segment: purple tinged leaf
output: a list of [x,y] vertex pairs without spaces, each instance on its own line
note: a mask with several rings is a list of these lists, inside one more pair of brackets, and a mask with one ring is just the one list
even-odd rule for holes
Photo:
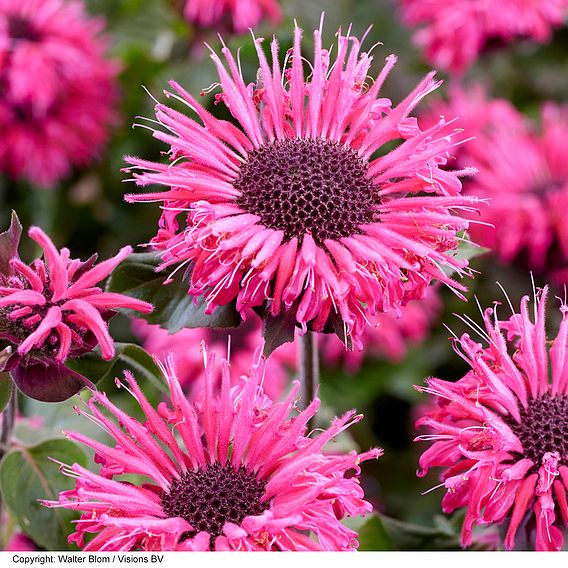
[[29,364],[20,364],[10,371],[15,384],[24,395],[42,402],[61,402],[71,397],[85,387],[95,388],[94,384],[84,376],[68,368],[63,364],[52,361],[46,364],[42,362],[33,362]]
[[18,258],[18,250],[22,232],[22,226],[15,211],[12,211],[10,227],[5,231],[0,234],[0,275],[8,275],[10,271],[9,261],[14,257]]
[[353,344],[352,337],[346,333],[346,328],[343,320],[341,317],[336,311],[332,310],[330,314],[329,319],[333,328],[333,331],[339,339],[345,346],[348,350],[353,351]]
[[276,316],[272,316],[268,308],[264,308],[262,332],[264,343],[263,355],[268,358],[272,352],[285,343],[293,342],[295,337],[297,302],[290,309],[283,312]]

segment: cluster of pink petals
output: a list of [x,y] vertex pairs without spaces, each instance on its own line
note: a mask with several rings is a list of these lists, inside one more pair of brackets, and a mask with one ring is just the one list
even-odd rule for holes
[[532,269],[538,271],[557,271],[559,267],[568,266],[568,230],[563,213],[568,205],[568,149],[565,143],[568,133],[568,107],[545,103],[541,109],[541,119],[539,125],[520,114],[507,100],[485,98],[481,89],[475,87],[466,93],[463,89],[454,88],[448,103],[438,105],[433,112],[450,112],[464,116],[457,124],[464,129],[464,136],[474,137],[460,148],[458,164],[472,166],[478,169],[478,173],[464,185],[464,192],[488,200],[488,205],[481,210],[480,223],[472,224],[470,234],[476,242],[493,250],[500,260],[506,263],[521,259]]
[[0,74],[2,78],[2,92],[0,96],[0,129],[3,141],[0,147],[0,170],[16,178],[25,178],[38,185],[49,186],[66,176],[73,165],[84,165],[99,153],[108,136],[107,126],[116,118],[114,108],[117,98],[116,77],[118,66],[105,58],[106,41],[99,36],[104,26],[102,20],[87,16],[82,0],[0,0]]
[[456,73],[463,73],[477,60],[480,54],[494,42],[503,43],[519,38],[526,38],[539,43],[548,42],[552,34],[552,29],[563,24],[568,14],[568,0],[502,0],[497,4],[492,0],[399,0],[402,19],[409,27],[419,27],[414,36],[415,43],[422,49],[427,60],[437,67]]
[[[362,349],[361,334],[368,320],[423,295],[434,278],[458,290],[465,288],[444,274],[444,267],[463,273],[468,261],[455,258],[460,232],[468,226],[463,214],[476,208],[477,198],[462,196],[459,175],[470,171],[453,172],[442,169],[454,144],[445,119],[423,131],[409,114],[421,100],[438,86],[431,73],[396,107],[388,99],[380,97],[380,90],[396,59],[391,55],[371,86],[366,83],[372,59],[356,38],[338,32],[335,62],[322,46],[321,29],[314,32],[315,50],[310,77],[306,79],[301,48],[301,29],[295,29],[293,46],[283,70],[279,65],[277,40],[271,43],[272,66],[266,59],[261,38],[254,41],[260,63],[259,84],[245,84],[231,50],[223,48],[225,63],[213,52],[222,91],[216,99],[225,104],[240,127],[211,115],[181,86],[171,83],[178,94],[166,93],[186,104],[199,118],[201,123],[159,103],[155,114],[166,132],[155,130],[155,137],[170,145],[170,165],[130,158],[138,185],[160,184],[169,188],[162,192],[128,195],[127,201],[164,202],[159,231],[151,244],[162,253],[163,267],[192,265],[190,295],[205,295],[209,311],[235,300],[240,313],[266,303],[274,317],[295,306],[297,322],[303,329],[323,330],[332,315],[338,317],[357,348]],[[258,216],[241,209],[236,202],[241,192],[233,186],[249,153],[273,142],[293,139],[326,140],[352,150],[368,164],[368,176],[376,187],[377,204],[371,205],[376,221],[359,227],[361,233],[317,244],[310,234],[285,240],[283,231],[265,227]],[[385,143],[400,140],[398,148],[376,158]]]
[[70,258],[70,251],[65,248],[58,251],[49,237],[39,227],[31,227],[28,234],[43,250],[43,260],[38,258],[29,265],[24,263],[16,256],[9,261],[10,273],[0,275],[0,338],[7,340],[16,348],[6,365],[7,370],[38,363],[47,366],[51,364],[62,365],[69,358],[75,357],[89,351],[99,343],[103,359],[111,359],[114,354],[114,343],[109,333],[107,323],[116,308],[126,308],[146,313],[152,311],[153,305],[119,294],[104,291],[96,285],[106,278],[118,264],[133,251],[129,246],[122,248],[116,256],[96,265],[96,255],[85,262]]
[[[101,468],[100,474],[93,473],[77,464],[62,467],[64,473],[76,479],[76,488],[60,494],[59,501],[44,504],[82,511],[82,516],[69,540],[88,550],[349,550],[357,547],[357,533],[339,522],[343,517],[364,514],[372,509],[359,484],[360,463],[381,454],[376,448],[358,456],[354,451],[340,456],[322,452],[326,444],[361,417],[352,411],[337,419],[316,437],[306,436],[306,425],[318,410],[319,400],[312,401],[304,411],[290,418],[299,386],[296,382],[286,401],[275,404],[265,396],[260,386],[264,370],[262,362],[253,368],[249,378],[232,387],[228,362],[222,362],[222,385],[217,395],[213,391],[213,357],[205,354],[207,374],[205,393],[197,403],[188,402],[172,369],[164,374],[171,392],[171,408],[162,402],[156,411],[148,402],[133,377],[126,374],[127,387],[145,412],[145,422],[141,423],[117,408],[103,393],[95,392],[88,404],[93,418],[116,440],[113,448],[78,433],[66,433],[67,437],[93,448]],[[191,537],[186,534],[194,528],[184,518],[166,516],[159,497],[187,472],[201,470],[211,464],[241,468],[266,483],[262,499],[269,505],[261,515],[245,516],[239,525],[225,521],[222,533],[213,543],[209,533],[202,531]],[[129,473],[142,475],[152,482],[137,485],[114,478]],[[85,533],[97,533],[85,546]],[[120,427],[106,413],[115,417]]]
[[318,336],[321,356],[326,364],[334,366],[342,364],[346,371],[353,374],[358,373],[365,357],[382,358],[394,363],[401,362],[406,355],[409,345],[422,343],[428,336],[434,321],[440,313],[442,306],[440,298],[434,286],[428,289],[425,297],[420,300],[413,300],[400,309],[400,313],[390,312],[378,315],[378,325],[374,327],[367,327],[364,331],[362,340],[365,348],[360,351],[347,351],[340,339],[331,334]]
[[[201,328],[186,328],[174,334],[170,334],[158,325],[151,325],[140,319],[133,320],[133,330],[140,339],[145,350],[156,357],[164,364],[171,357],[171,363],[182,387],[193,400],[203,389],[206,382],[200,345],[204,343],[208,346],[208,350],[221,356],[230,350],[231,378],[237,382],[250,372],[250,363],[262,341],[260,320],[252,315],[249,320],[236,329],[224,330]],[[292,343],[286,343],[272,353],[265,363],[266,372],[262,386],[265,394],[275,401],[280,399],[288,382],[290,371],[297,368],[297,346]]]
[[[455,383],[432,378],[427,381],[427,387],[416,387],[433,396],[437,406],[416,423],[429,431],[416,439],[434,442],[420,457],[421,475],[425,475],[430,467],[443,467],[442,484],[447,490],[443,500],[443,511],[449,513],[464,506],[466,510],[461,542],[467,547],[472,541],[472,529],[475,524],[497,523],[506,525],[505,547],[513,549],[521,524],[535,527],[530,545],[538,550],[560,550],[563,542],[562,532],[558,525],[568,526],[568,457],[562,449],[562,443],[566,444],[566,418],[550,416],[550,421],[562,430],[559,435],[564,441],[559,444],[558,451],[547,446],[540,462],[529,458],[518,434],[520,424],[527,430],[543,433],[550,425],[523,423],[527,418],[526,410],[537,399],[559,399],[561,403],[568,397],[568,322],[566,305],[562,307],[562,321],[557,337],[552,341],[547,340],[545,328],[545,308],[547,289],[543,289],[536,302],[534,323],[529,316],[529,297],[522,298],[520,312],[503,322],[493,309],[486,310],[484,316],[485,329],[478,328],[488,342],[486,346],[476,343],[467,333],[455,339],[455,350],[471,367],[471,371]],[[534,443],[538,445],[539,437],[535,435]]]
[[189,21],[200,27],[207,28],[217,28],[228,20],[231,29],[238,33],[244,32],[251,28],[255,28],[263,19],[267,18],[273,23],[278,23],[281,18],[281,10],[277,0],[187,0],[184,10],[184,16]]

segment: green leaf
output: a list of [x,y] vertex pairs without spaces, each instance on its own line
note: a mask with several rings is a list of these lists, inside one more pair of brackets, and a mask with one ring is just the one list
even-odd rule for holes
[[64,439],[51,439],[29,448],[19,447],[9,452],[0,463],[0,488],[3,499],[11,513],[16,517],[22,529],[26,533],[39,545],[49,550],[65,550],[69,548],[67,537],[74,530],[71,521],[78,516],[76,512],[61,508],[48,508],[38,503],[39,499],[56,500],[61,491],[71,489],[74,485],[74,480],[62,474],[54,460],[69,464],[78,463],[86,468],[87,462],[85,454],[75,443]]
[[365,520],[364,524],[358,529],[358,535],[359,546],[358,550],[363,551],[390,551],[395,550],[392,540],[382,520],[381,516],[377,515],[374,515]]
[[9,274],[9,261],[13,258],[18,256],[18,252],[19,244],[22,232],[22,226],[15,211],[12,211],[10,227],[7,231],[0,233],[0,274]]
[[74,371],[86,377],[95,384],[107,380],[122,376],[125,370],[131,371],[138,381],[150,383],[162,392],[168,392],[168,390],[159,367],[151,355],[138,345],[125,343],[115,343],[115,357],[109,361],[103,360],[97,350],[86,354],[78,358],[66,361],[66,365]]
[[9,401],[11,396],[13,387],[13,383],[9,374],[9,373],[0,372],[0,413],[3,412]]
[[[466,240],[460,241],[456,252],[454,256],[456,259],[461,260],[465,259],[469,261],[490,251],[490,249],[482,247],[470,241]],[[443,269],[447,276],[451,276],[456,271],[450,266],[444,266]],[[460,236],[465,238],[465,234]]]
[[[376,514],[366,519],[364,523],[357,528],[359,534],[360,550],[372,551],[379,550],[414,551],[418,550],[441,551],[456,551],[463,550],[460,541],[460,533],[463,517],[458,518],[456,522],[445,517],[438,516],[434,519],[435,527],[422,526],[404,522],[380,514]],[[470,550],[484,550],[484,545],[474,543]]]
[[165,275],[155,272],[160,263],[159,257],[153,253],[140,253],[131,255],[113,271],[107,283],[107,290],[123,294],[152,303],[155,310],[150,314],[137,315],[152,324],[158,324],[170,333],[174,333],[186,327],[193,328],[236,327],[240,324],[241,319],[233,304],[217,307],[212,314],[205,314],[206,304],[204,297],[195,298],[187,294],[187,284],[178,279],[168,285],[164,285]]

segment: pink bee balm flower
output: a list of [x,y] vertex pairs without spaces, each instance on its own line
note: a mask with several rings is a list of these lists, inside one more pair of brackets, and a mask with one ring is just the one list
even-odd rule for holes
[[[295,28],[294,45],[282,70],[278,62],[278,42],[271,43],[272,65],[267,61],[260,39],[254,41],[260,63],[257,83],[246,85],[230,49],[223,47],[224,63],[214,52],[211,56],[218,69],[222,91],[216,99],[226,105],[240,126],[214,117],[178,84],[171,83],[178,94],[167,94],[184,102],[200,119],[202,124],[164,105],[156,105],[157,119],[169,132],[155,131],[154,136],[170,145],[170,165],[129,158],[132,168],[146,170],[134,175],[138,185],[160,184],[169,188],[164,192],[128,195],[127,201],[164,201],[159,231],[151,244],[163,253],[162,267],[192,265],[189,294],[206,297],[209,312],[234,300],[240,313],[260,305],[276,318],[290,311],[303,332],[336,329],[342,335],[351,335],[355,346],[362,349],[361,334],[367,320],[424,295],[431,280],[438,279],[459,290],[465,289],[445,275],[442,267],[452,267],[462,274],[467,263],[453,256],[459,240],[458,232],[468,227],[462,211],[474,209],[477,199],[461,197],[458,173],[441,170],[452,144],[444,119],[423,132],[409,115],[420,100],[438,86],[431,73],[396,107],[378,93],[396,58],[390,55],[372,86],[365,83],[372,59],[356,38],[339,33],[335,62],[322,47],[321,30],[314,31],[315,52],[309,78],[305,78],[300,29]],[[387,153],[382,146],[397,139],[401,145]]]
[[28,266],[15,255],[9,261],[8,274],[0,274],[0,338],[8,341],[15,348],[4,369],[9,371],[20,390],[30,397],[45,401],[59,401],[67,398],[89,383],[85,378],[64,366],[65,361],[90,351],[98,344],[103,358],[109,361],[114,355],[114,343],[107,328],[107,320],[113,316],[115,308],[127,308],[147,313],[152,311],[152,305],[120,294],[105,292],[96,285],[107,277],[117,265],[131,253],[131,247],[123,247],[115,257],[95,265],[96,255],[85,262],[70,258],[70,251],[66,248],[58,251],[48,236],[39,227],[31,227],[28,234],[43,250],[44,260],[37,259]]
[[229,28],[240,34],[257,26],[263,18],[268,18],[274,24],[279,22],[281,18],[281,11],[277,0],[187,0],[184,10],[184,16],[198,27],[217,28],[228,20],[230,24]]
[[443,467],[442,480],[447,492],[443,500],[443,510],[448,513],[462,507],[467,509],[462,534],[463,546],[471,545],[473,524],[496,523],[506,525],[505,548],[512,549],[520,531],[523,542],[527,539],[538,550],[559,550],[564,542],[560,526],[568,526],[568,370],[566,354],[568,345],[568,307],[562,306],[562,320],[557,338],[548,342],[545,329],[545,304],[548,291],[546,287],[536,300],[534,323],[529,316],[528,297],[522,298],[520,312],[503,322],[492,308],[484,313],[485,332],[479,328],[487,342],[486,347],[474,341],[466,334],[455,340],[455,350],[471,367],[471,371],[455,383],[433,378],[427,380],[427,386],[417,388],[434,396],[438,406],[419,420],[416,425],[427,428],[429,433],[416,439],[434,442],[420,457],[420,475],[425,475],[430,467]]
[[364,351],[346,351],[341,341],[333,335],[322,335],[319,342],[322,358],[327,364],[334,365],[342,364],[349,373],[356,374],[360,369],[365,357],[383,358],[394,363],[398,363],[404,359],[409,345],[420,343],[426,339],[434,322],[442,309],[440,298],[434,288],[430,286],[425,297],[420,300],[413,300],[400,309],[400,313],[390,312],[379,315],[377,327],[368,327],[364,330],[363,337]]
[[0,73],[2,77],[2,92],[0,96],[0,130],[4,139],[0,149],[0,170],[15,178],[25,178],[41,186],[50,186],[68,174],[72,166],[86,164],[99,153],[108,136],[107,127],[115,118],[114,106],[117,98],[116,76],[118,65],[105,59],[106,41],[100,37],[103,26],[102,20],[87,16],[82,0],[0,0]]
[[[220,355],[227,353],[230,338],[230,356],[231,376],[234,381],[239,382],[241,377],[250,373],[250,363],[262,339],[260,321],[258,317],[252,316],[236,329],[225,330],[200,328],[186,328],[170,335],[167,330],[138,319],[133,321],[133,330],[140,339],[145,350],[156,357],[163,363],[171,357],[173,366],[182,388],[194,398],[204,389],[205,375],[203,367],[203,360],[199,347],[204,342],[208,345],[209,350]],[[266,373],[263,384],[263,392],[273,400],[279,400],[288,382],[290,371],[297,368],[297,346],[291,343],[286,343],[273,352],[265,364]]]
[[[143,424],[121,411],[102,393],[95,392],[88,403],[94,419],[117,441],[113,448],[78,433],[66,433],[67,437],[95,449],[95,462],[101,464],[100,474],[93,473],[76,464],[62,467],[64,473],[77,479],[75,489],[61,493],[58,501],[45,502],[49,506],[78,510],[84,513],[69,540],[88,550],[352,550],[358,546],[356,533],[342,524],[340,519],[372,511],[359,484],[360,462],[380,456],[381,450],[375,449],[359,455],[355,452],[338,455],[323,452],[323,448],[338,434],[362,417],[351,411],[334,420],[331,426],[314,437],[306,436],[306,424],[316,413],[320,401],[316,399],[302,412],[289,418],[299,386],[297,381],[285,402],[274,404],[265,396],[260,385],[264,371],[263,363],[253,367],[249,378],[232,388],[228,361],[222,361],[222,385],[217,395],[213,393],[214,356],[205,351],[206,387],[200,401],[193,404],[187,400],[172,369],[164,371],[171,394],[171,409],[163,402],[154,411],[131,375],[126,373],[128,388],[146,414]],[[120,480],[120,476],[130,473],[143,475],[149,482],[138,485]],[[85,547],[85,533],[97,533]],[[120,427],[106,413],[114,416]]]
[[479,136],[504,129],[515,130],[523,127],[523,118],[511,102],[505,99],[497,98],[492,98],[487,94],[487,90],[483,85],[476,83],[464,85],[454,82],[449,87],[447,100],[439,98],[431,102],[430,106],[427,112],[420,116],[420,125],[424,128],[430,127],[438,121],[441,116],[457,116],[455,140],[459,140],[460,144],[454,151],[454,155],[461,164],[460,157]]
[[436,66],[455,73],[463,73],[476,61],[481,53],[493,45],[498,45],[519,38],[526,38],[539,43],[544,43],[550,40],[553,28],[562,25],[568,13],[568,0],[503,0],[497,5],[490,0],[399,0],[402,19],[408,26],[420,28],[414,34],[415,42],[424,52],[426,59]]
[[[465,193],[477,196],[489,202],[481,211],[480,222],[471,226],[471,236],[476,242],[491,249],[503,263],[520,261],[533,270],[552,272],[568,264],[568,230],[563,213],[568,205],[568,150],[565,143],[568,132],[568,108],[547,103],[541,108],[541,120],[539,126],[522,115],[508,102],[500,99],[484,101],[477,95],[469,96],[457,90],[447,106],[454,112],[463,112],[463,124],[475,138],[462,146],[458,156],[458,164],[477,167],[479,173],[464,186]],[[478,127],[471,124],[473,114],[466,112],[473,107],[477,107]]]

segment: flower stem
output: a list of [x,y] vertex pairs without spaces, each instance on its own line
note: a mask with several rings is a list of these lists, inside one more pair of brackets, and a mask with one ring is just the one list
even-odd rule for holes
[[[0,415],[0,461],[9,450],[11,445],[12,438],[17,410],[17,389],[13,386],[9,401],[4,410]],[[1,494],[0,495],[0,527],[2,527],[2,531],[0,531],[0,549],[4,549],[6,544],[7,537],[4,533],[4,509]]]
[[317,345],[317,334],[313,332],[309,331],[300,337],[300,358],[301,403],[304,408],[308,406],[318,393],[320,372],[319,371],[319,357]]

